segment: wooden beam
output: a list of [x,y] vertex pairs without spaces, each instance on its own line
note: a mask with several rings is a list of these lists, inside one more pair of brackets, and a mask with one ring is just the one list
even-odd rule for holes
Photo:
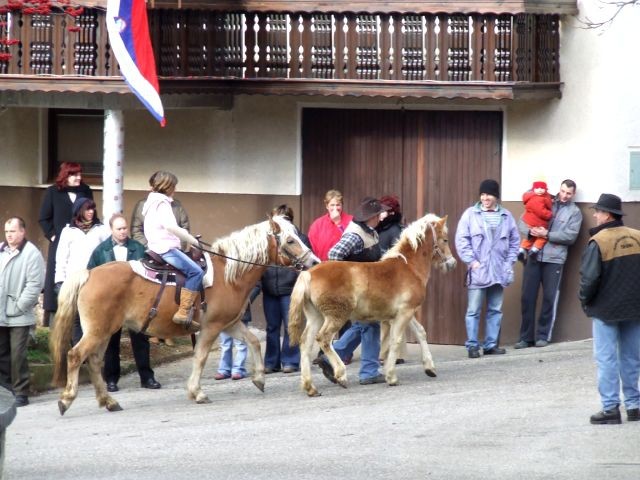
[[338,0],[330,1],[284,0],[263,1],[259,0],[155,0],[149,7],[159,9],[167,9],[178,8],[229,11],[276,12],[315,12],[324,13],[349,11],[360,13],[414,13],[419,14],[452,13],[487,13],[502,14],[506,13],[559,14],[578,14],[577,0],[526,0],[478,1],[460,0],[438,1],[408,0],[354,0],[346,2]]

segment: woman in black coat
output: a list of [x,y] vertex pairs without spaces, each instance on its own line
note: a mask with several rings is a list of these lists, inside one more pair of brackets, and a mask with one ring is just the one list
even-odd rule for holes
[[43,302],[44,318],[45,325],[49,324],[49,316],[57,310],[57,296],[54,290],[55,260],[58,243],[61,231],[71,220],[73,203],[77,197],[85,197],[93,199],[93,194],[90,187],[82,182],[82,170],[80,164],[73,162],[63,162],[54,184],[47,188],[42,203],[39,216],[39,223],[44,235],[50,242],[48,252]]

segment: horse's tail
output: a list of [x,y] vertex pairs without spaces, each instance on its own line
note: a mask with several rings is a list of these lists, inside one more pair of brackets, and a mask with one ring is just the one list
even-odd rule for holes
[[303,270],[300,274],[293,288],[290,299],[288,326],[289,341],[290,345],[298,345],[300,342],[305,322],[304,323],[303,309],[306,299],[306,295],[309,289],[309,284],[311,276],[309,272]]
[[64,387],[67,381],[67,354],[71,347],[71,340],[73,323],[78,311],[77,304],[80,289],[85,284],[89,277],[89,270],[81,270],[70,277],[64,282],[58,296],[58,308],[55,317],[53,330],[49,342],[50,351],[54,365],[53,377],[51,383],[53,386]]

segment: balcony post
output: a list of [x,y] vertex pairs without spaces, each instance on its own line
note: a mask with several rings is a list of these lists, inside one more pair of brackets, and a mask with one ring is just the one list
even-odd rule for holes
[[122,110],[105,110],[104,129],[103,176],[103,221],[106,223],[114,213],[123,213],[123,173],[124,151],[124,119]]

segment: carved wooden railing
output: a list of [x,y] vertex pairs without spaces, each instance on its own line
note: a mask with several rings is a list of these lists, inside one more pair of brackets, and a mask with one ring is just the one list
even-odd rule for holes
[[[197,10],[149,10],[150,28],[159,74],[163,78],[252,79],[306,79],[336,82],[352,81],[435,82],[508,82],[559,83],[559,16],[551,14],[364,14],[354,13],[236,12]],[[87,8],[81,16],[0,14],[0,38],[11,40],[0,44],[0,74],[85,76],[106,77],[119,75],[107,38],[104,11]]]

